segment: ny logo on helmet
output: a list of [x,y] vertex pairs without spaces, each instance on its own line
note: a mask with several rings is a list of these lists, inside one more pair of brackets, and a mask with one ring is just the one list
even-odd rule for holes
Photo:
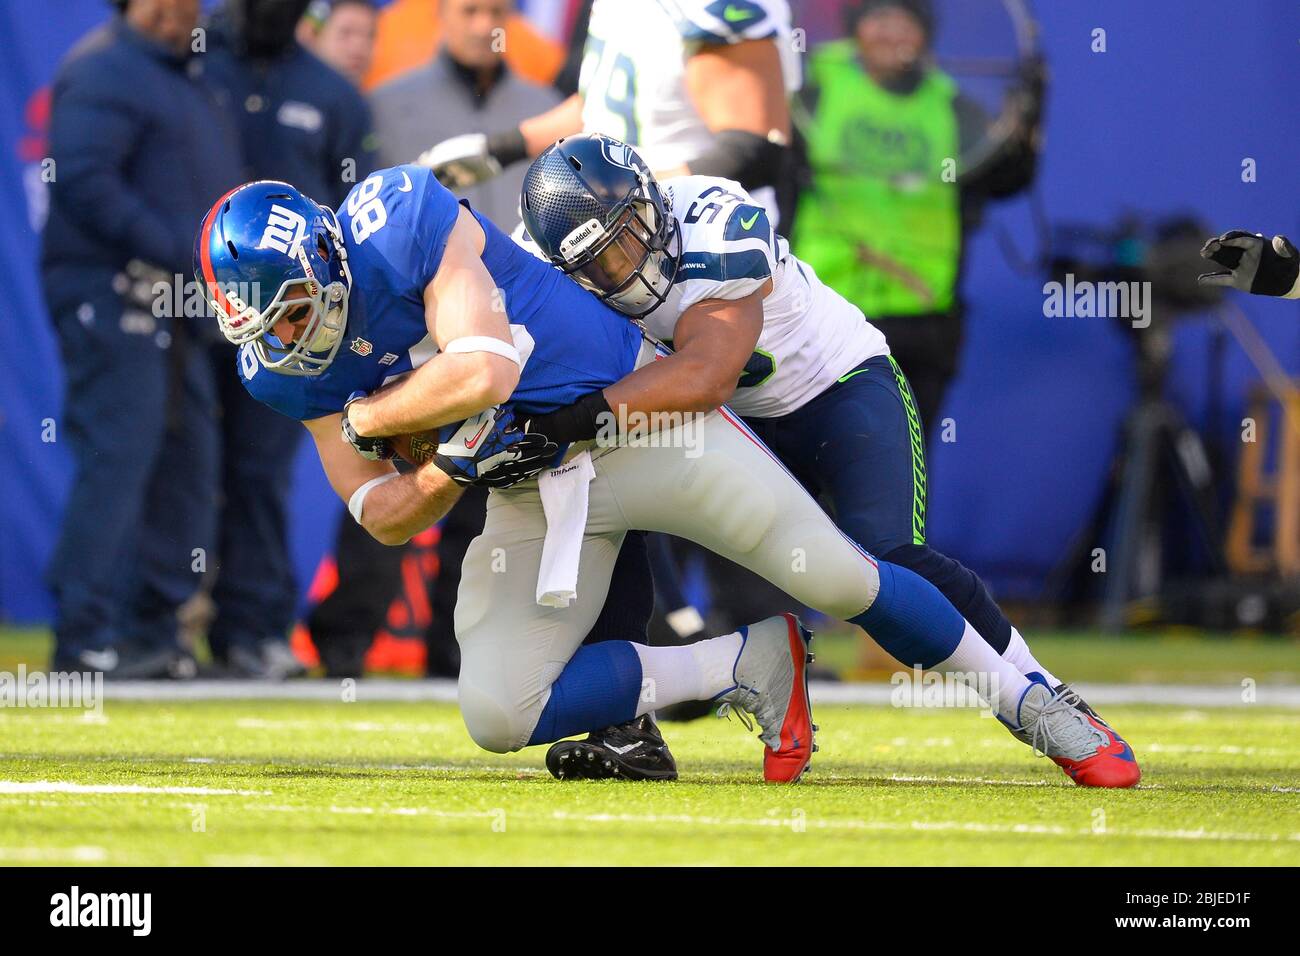
[[266,228],[256,248],[270,248],[290,256],[305,236],[306,228],[306,221],[302,215],[275,203],[271,208]]

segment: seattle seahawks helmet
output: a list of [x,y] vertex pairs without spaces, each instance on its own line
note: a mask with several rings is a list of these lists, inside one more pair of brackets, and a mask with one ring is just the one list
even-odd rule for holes
[[597,296],[633,318],[647,315],[664,301],[671,290],[681,250],[680,227],[648,167],[632,147],[604,134],[581,134],[561,139],[540,154],[526,173],[520,201],[527,232],[551,261]]
[[[194,262],[195,276],[214,309],[224,337],[235,345],[249,344],[260,363],[271,371],[293,375],[319,375],[331,364],[343,340],[352,281],[342,234],[335,213],[284,182],[258,181],[239,186],[220,198],[204,217],[196,239]],[[297,321],[305,316],[308,322],[292,342],[282,342],[272,331],[283,320]],[[269,293],[270,301],[263,307],[261,303]]]

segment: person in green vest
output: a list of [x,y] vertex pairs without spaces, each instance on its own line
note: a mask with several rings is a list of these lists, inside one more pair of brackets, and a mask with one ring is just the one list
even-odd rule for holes
[[[1011,92],[998,129],[1011,129],[990,151],[973,149],[977,144],[994,143],[988,113],[960,93],[953,79],[929,62],[935,20],[930,0],[858,0],[845,11],[846,38],[819,46],[809,57],[807,79],[796,109],[806,149],[809,179],[799,203],[792,239],[793,249],[824,281],[856,305],[883,332],[912,385],[927,436],[935,425],[946,388],[955,374],[962,336],[961,276],[965,235],[978,226],[986,200],[1010,196],[1028,187],[1035,173],[1043,79],[1041,62],[1030,63]],[[974,153],[981,154],[975,169],[959,168]]]

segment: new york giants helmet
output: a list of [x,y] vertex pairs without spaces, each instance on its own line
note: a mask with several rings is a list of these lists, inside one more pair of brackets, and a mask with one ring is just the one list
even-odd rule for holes
[[[259,181],[239,186],[220,198],[204,217],[196,239],[194,262],[195,277],[205,290],[225,339],[237,345],[250,344],[261,365],[280,374],[321,375],[333,360],[343,340],[352,281],[346,251],[336,215],[285,182]],[[285,318],[295,321],[306,314],[307,324],[292,342],[282,342],[272,331]]]
[[661,304],[671,290],[681,251],[681,230],[647,165],[632,147],[604,134],[579,134],[561,139],[541,153],[526,172],[521,199],[521,210],[528,233],[551,261],[597,296],[633,318],[647,315]]

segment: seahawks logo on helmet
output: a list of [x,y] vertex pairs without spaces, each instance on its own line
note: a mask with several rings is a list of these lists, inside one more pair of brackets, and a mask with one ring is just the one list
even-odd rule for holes
[[606,135],[583,133],[561,139],[540,154],[526,173],[520,206],[527,230],[546,257],[594,294],[632,318],[643,317],[663,302],[671,289],[681,251],[680,228],[648,167],[633,147]]
[[639,158],[636,153],[631,147],[624,143],[602,134],[598,134],[605,158],[618,167],[635,171],[637,167],[631,162],[635,158]]

